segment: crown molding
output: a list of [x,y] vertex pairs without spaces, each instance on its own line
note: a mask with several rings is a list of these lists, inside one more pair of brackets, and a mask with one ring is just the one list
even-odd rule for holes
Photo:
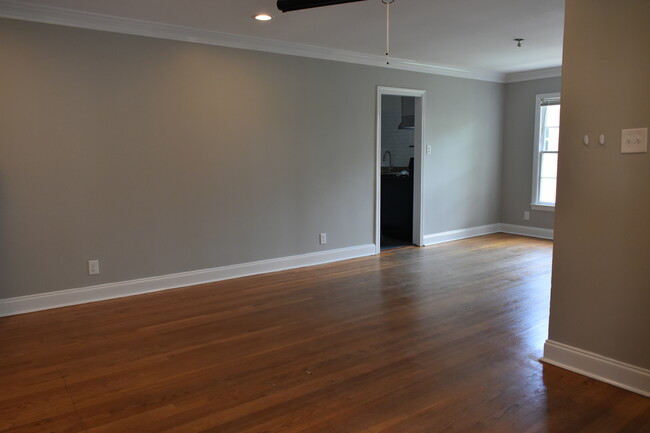
[[505,83],[510,83],[540,79],[557,77],[561,77],[562,73],[562,68],[560,65],[559,67],[545,68],[536,70],[511,73],[505,75]]
[[283,41],[199,29],[155,22],[113,16],[48,6],[31,4],[10,0],[0,0],[0,17],[50,24],[171,40],[196,43],[242,49],[350,63],[470,79],[503,83],[506,78],[505,74],[450,66],[430,64],[392,57],[390,65],[386,65],[385,56],[332,49]]

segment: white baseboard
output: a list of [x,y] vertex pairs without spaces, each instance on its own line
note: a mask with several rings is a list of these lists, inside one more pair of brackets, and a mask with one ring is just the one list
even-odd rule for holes
[[491,224],[487,225],[474,227],[438,233],[426,235],[424,237],[423,242],[425,246],[446,242],[490,234],[499,232],[499,224]]
[[0,299],[0,317],[111,299],[217,281],[259,274],[322,264],[376,254],[376,248],[374,244],[357,246],[266,260],[208,269],[106,284],[19,297],[4,299]]
[[650,370],[638,367],[564,344],[553,341],[547,340],[544,347],[544,356],[541,361],[581,374],[645,396],[650,398]]
[[458,240],[500,232],[547,239],[553,239],[553,230],[541,228],[507,224],[500,223],[474,227],[426,235],[424,237],[424,245],[426,246],[446,242]]
[[[376,247],[373,243],[358,246],[266,260],[174,274],[72,289],[5,299],[0,299],[0,317],[111,299],[217,281],[326,263],[376,254]],[[481,226],[426,235],[424,237],[424,246],[501,232],[552,239],[553,230],[505,224],[491,224]]]
[[535,227],[507,224],[499,224],[500,227],[498,231],[505,233],[534,237],[546,239],[553,239],[554,235],[554,230]]

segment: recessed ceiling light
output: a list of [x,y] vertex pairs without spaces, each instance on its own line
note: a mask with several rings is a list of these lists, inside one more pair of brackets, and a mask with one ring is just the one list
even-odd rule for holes
[[272,18],[270,15],[266,14],[259,14],[254,17],[254,18],[259,21],[268,21],[272,19]]

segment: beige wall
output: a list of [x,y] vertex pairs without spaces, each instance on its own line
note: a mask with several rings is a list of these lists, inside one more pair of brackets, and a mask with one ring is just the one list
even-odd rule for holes
[[[650,154],[620,154],[620,135],[623,128],[650,127],[650,2],[646,0],[568,0],[566,6],[558,196],[557,203],[549,339],[645,368],[650,368],[650,230]],[[597,145],[586,147],[582,144],[582,136],[589,133],[593,144],[601,133],[608,141],[604,147]]]
[[[0,299],[275,258],[373,243],[374,205],[376,90],[378,85],[424,89],[428,97],[425,139],[434,151],[425,157],[425,234],[498,223],[502,121],[503,84],[342,63],[0,19],[0,247]],[[90,277],[85,270],[88,259],[100,259],[101,275]],[[328,245],[318,245],[319,232],[327,232]]]

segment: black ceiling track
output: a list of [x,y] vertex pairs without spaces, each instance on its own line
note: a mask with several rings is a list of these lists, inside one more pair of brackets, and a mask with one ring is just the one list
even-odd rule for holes
[[361,1],[367,1],[365,0],[278,0],[277,5],[278,9],[283,12],[287,12],[306,9],[340,4],[356,2]]

